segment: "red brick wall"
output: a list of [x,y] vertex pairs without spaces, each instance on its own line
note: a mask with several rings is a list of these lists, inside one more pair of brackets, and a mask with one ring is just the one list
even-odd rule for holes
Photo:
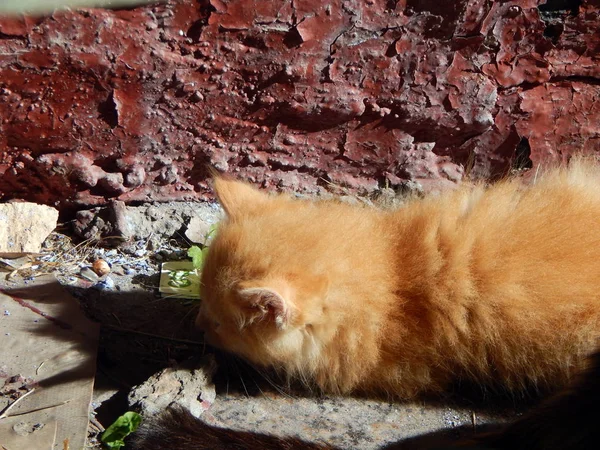
[[600,151],[600,1],[553,0],[538,8],[538,1],[432,0],[183,0],[126,10],[80,10],[42,18],[0,19],[0,199],[21,198],[56,205],[64,209],[102,203],[115,198],[125,201],[195,199],[207,196],[206,164],[267,186],[312,193],[330,182],[355,190],[372,191],[384,186],[406,186],[428,190],[459,182],[466,172],[479,177],[500,176],[515,166],[534,166],[543,161],[561,159],[576,151]]

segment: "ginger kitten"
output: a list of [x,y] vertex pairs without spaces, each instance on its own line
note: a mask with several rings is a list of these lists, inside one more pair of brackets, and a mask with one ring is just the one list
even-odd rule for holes
[[268,366],[332,393],[366,392],[408,398],[424,393],[438,393],[457,380],[468,379],[481,385],[500,385],[514,392],[531,387],[555,387],[564,385],[597,345],[600,334],[600,170],[597,165],[577,159],[568,167],[548,171],[527,187],[518,180],[506,180],[488,187],[482,185],[464,186],[436,197],[412,200],[397,210],[385,211],[330,201],[303,201],[284,195],[269,195],[240,182],[220,177],[215,178],[215,190],[227,216],[210,248],[202,275],[203,298],[196,324],[205,331],[206,340],[259,366]]

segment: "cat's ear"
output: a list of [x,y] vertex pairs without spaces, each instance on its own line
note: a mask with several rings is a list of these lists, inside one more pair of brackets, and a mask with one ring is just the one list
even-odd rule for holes
[[242,288],[238,293],[239,297],[242,301],[243,305],[250,316],[248,322],[253,322],[257,320],[264,321],[271,321],[278,329],[283,329],[289,324],[291,316],[291,306],[287,300],[278,292],[271,288],[263,287]]
[[220,203],[227,215],[231,217],[244,212],[258,211],[266,204],[269,198],[268,194],[266,194],[245,183],[220,176],[214,176],[214,189]]

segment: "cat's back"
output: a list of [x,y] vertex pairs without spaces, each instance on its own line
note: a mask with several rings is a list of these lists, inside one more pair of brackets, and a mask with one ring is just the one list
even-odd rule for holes
[[507,274],[517,268],[521,279],[543,275],[544,279],[538,278],[534,281],[540,285],[546,280],[554,283],[555,274],[564,282],[587,279],[600,284],[600,167],[595,163],[577,160],[567,168],[554,169],[540,175],[527,185],[516,179],[509,179],[488,187],[481,185],[462,188],[450,193],[415,203],[402,211],[398,211],[401,233],[409,230],[424,243],[424,251],[438,258],[438,270],[442,266],[447,269],[453,264],[474,269],[481,273],[491,272]]
[[[446,228],[448,238],[460,249],[470,256],[483,275],[495,273],[499,278],[498,283],[504,280],[531,286],[548,300],[556,294],[561,295],[581,293],[596,298],[600,287],[600,168],[597,164],[578,160],[566,168],[554,169],[540,175],[529,185],[524,185],[518,180],[508,180],[488,189],[478,188],[464,194],[462,207],[449,221],[455,220],[454,226],[450,225]],[[444,235],[444,223],[440,228],[440,236]],[[584,292],[590,286],[592,291]]]
[[420,305],[419,323],[427,325],[435,337],[431,344],[441,352],[453,351],[454,364],[476,377],[496,377],[510,387],[522,385],[526,379],[542,384],[561,384],[582,358],[596,347],[600,333],[600,171],[597,164],[576,160],[567,168],[554,169],[539,175],[529,186],[516,179],[502,181],[489,187],[478,185],[413,203],[396,212],[399,295]]

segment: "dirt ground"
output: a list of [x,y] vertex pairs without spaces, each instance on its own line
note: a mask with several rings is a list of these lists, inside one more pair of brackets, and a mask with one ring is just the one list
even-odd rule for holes
[[[241,361],[207,347],[192,326],[198,301],[163,296],[158,292],[160,265],[165,261],[187,259],[187,250],[191,244],[184,234],[189,217],[196,217],[209,226],[221,217],[218,208],[209,204],[171,203],[160,205],[144,205],[130,208],[126,215],[131,226],[129,240],[118,239],[84,240],[73,236],[71,224],[64,224],[46,240],[42,254],[29,266],[15,272],[0,274],[0,286],[8,287],[17,282],[26,283],[42,272],[53,272],[62,285],[77,299],[88,317],[101,324],[96,376],[89,431],[89,448],[99,448],[98,435],[119,416],[133,407],[128,404],[128,395],[132,388],[164,368],[190,362],[208,368],[207,355],[214,355],[217,369],[213,377],[214,391],[202,416],[207,422],[226,427],[287,435],[297,434],[306,439],[332,443],[343,448],[374,449],[388,443],[442,431],[451,435],[469,432],[486,423],[506,420],[516,415],[522,407],[511,400],[482,396],[453,395],[441,400],[401,403],[382,400],[320,396],[287,386],[270,374],[259,373]],[[103,258],[111,267],[110,274],[99,278],[90,269],[93,262]]]

